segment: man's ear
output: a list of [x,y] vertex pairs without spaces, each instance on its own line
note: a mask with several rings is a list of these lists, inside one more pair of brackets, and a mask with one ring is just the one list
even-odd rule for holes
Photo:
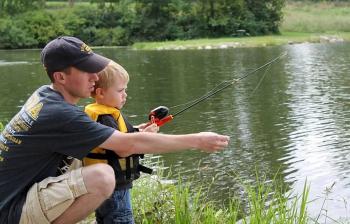
[[56,82],[61,83],[65,81],[65,74],[62,72],[55,72],[53,73],[53,77],[55,81]]

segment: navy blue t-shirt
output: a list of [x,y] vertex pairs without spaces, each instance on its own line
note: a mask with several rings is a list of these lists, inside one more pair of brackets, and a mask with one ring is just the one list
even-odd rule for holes
[[0,135],[0,223],[18,223],[27,192],[34,183],[39,182],[48,177],[57,175],[57,169],[62,160],[68,156],[74,157],[80,159],[84,157],[93,149],[103,143],[106,139],[112,135],[114,129],[100,124],[91,120],[79,107],[66,102],[61,94],[55,91],[48,86],[42,86],[28,99],[26,103],[16,116],[9,122]]

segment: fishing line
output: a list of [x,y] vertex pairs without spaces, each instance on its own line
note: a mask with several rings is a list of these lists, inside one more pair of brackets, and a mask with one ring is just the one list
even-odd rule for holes
[[[224,81],[219,84],[211,90],[202,96],[198,98],[193,100],[189,103],[184,104],[184,105],[189,104],[189,105],[177,112],[172,115],[172,117],[174,117],[180,114],[196,105],[212,96],[221,91],[238,82],[244,79],[262,69],[266,67],[268,67],[273,63],[288,54],[285,52],[275,58],[262,65],[255,69],[249,72],[248,72],[237,79],[233,79],[228,81]],[[219,86],[223,86],[221,87],[219,89]],[[266,70],[265,73],[266,75]]]
[[[211,90],[207,92],[207,93],[195,99],[185,103],[176,105],[174,106],[169,107],[169,109],[171,109],[183,106],[188,105],[200,99],[204,98],[208,95],[215,91],[215,90],[219,88],[219,86],[220,86],[226,83],[233,82],[231,81],[226,80],[220,83]],[[266,73],[269,68],[270,68],[270,64],[266,69],[256,88],[254,89],[252,94],[254,94],[254,93],[256,90],[260,85],[262,81],[266,75],[268,73]]]
[[244,79],[262,69],[267,67],[262,78],[256,87],[253,92],[254,93],[259,86],[266,75],[267,71],[271,64],[283,57],[288,53],[285,52],[274,58],[266,63],[253,70],[248,72],[237,79],[227,80],[229,81],[224,81],[220,83],[212,89],[203,95],[187,103],[174,106],[173,107],[177,107],[183,105],[188,105],[177,112],[173,114],[168,115],[169,110],[170,109],[164,106],[160,106],[150,111],[149,116],[148,116],[150,121],[148,125],[155,123],[159,126],[161,126],[170,121],[174,119],[174,117],[180,114],[196,105],[214,95],[218,93],[236,83]]
[[188,105],[204,97],[205,97],[214,91],[222,85],[229,82],[230,81],[225,80],[227,81],[224,81],[219,84],[213,88],[213,89],[209,91],[205,94],[195,99],[188,102],[184,103],[169,107],[170,108],[175,108],[183,106]]
[[257,85],[252,92],[250,96],[252,97],[252,95],[254,95],[256,91],[260,86],[263,80],[267,74],[267,72],[269,69],[271,65],[271,63],[265,70],[263,75],[262,76],[262,77],[259,81]]

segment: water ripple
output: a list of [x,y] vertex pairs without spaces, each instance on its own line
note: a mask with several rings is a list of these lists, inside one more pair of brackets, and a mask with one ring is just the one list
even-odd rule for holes
[[27,61],[10,61],[0,60],[0,66],[9,66],[18,65],[25,64],[29,64],[29,62]]

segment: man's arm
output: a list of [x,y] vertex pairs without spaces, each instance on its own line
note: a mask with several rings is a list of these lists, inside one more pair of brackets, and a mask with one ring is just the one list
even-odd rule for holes
[[204,132],[191,134],[179,135],[172,135],[153,133],[146,132],[128,133],[123,133],[116,131],[104,142],[99,146],[103,148],[108,149],[115,151],[119,156],[125,157],[134,154],[161,153],[181,151],[192,148],[196,148],[202,150],[206,152],[214,152],[222,149],[227,146],[229,141],[229,137],[210,132]]

